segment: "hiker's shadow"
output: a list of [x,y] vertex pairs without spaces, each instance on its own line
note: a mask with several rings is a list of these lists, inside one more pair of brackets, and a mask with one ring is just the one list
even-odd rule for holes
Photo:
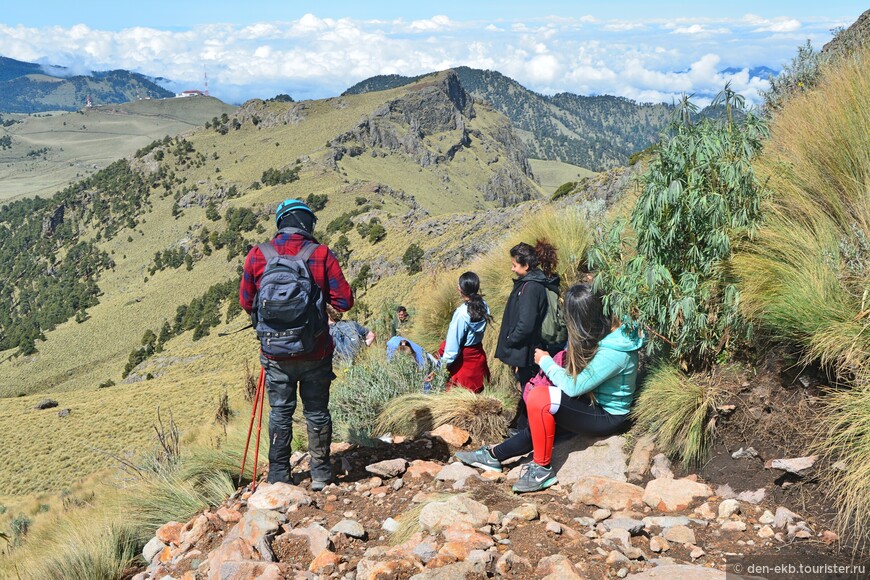
[[428,437],[421,435],[433,429],[433,418],[427,408],[416,412],[409,422],[410,427],[408,432],[418,433],[420,436],[395,436],[388,434],[378,438],[373,438],[361,430],[350,430],[348,437],[349,447],[332,454],[333,469],[337,479],[343,483],[352,483],[373,477],[372,473],[365,470],[366,466],[381,461],[400,458],[410,463],[418,460],[447,462],[452,454],[450,447],[441,439]]

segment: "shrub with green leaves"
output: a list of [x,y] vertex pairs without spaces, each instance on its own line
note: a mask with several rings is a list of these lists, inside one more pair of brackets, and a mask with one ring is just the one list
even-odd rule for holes
[[589,255],[590,265],[599,271],[595,287],[604,293],[606,308],[615,315],[633,317],[665,340],[651,341],[653,345],[671,344],[673,355],[687,368],[707,368],[728,347],[729,342],[747,332],[738,310],[739,291],[720,266],[729,259],[735,239],[750,233],[759,222],[762,191],[750,164],[768,131],[762,121],[744,106],[744,99],[726,87],[714,104],[723,105],[726,113],[719,119],[691,120],[698,108],[684,97],[675,120],[643,178],[643,188],[628,222],[618,219],[609,231],[600,233]]
[[412,242],[408,247],[403,255],[402,260],[403,263],[406,267],[409,274],[414,274],[420,272],[422,269],[422,259],[424,256],[424,250],[417,244]]
[[[401,395],[422,392],[426,371],[421,370],[414,359],[397,353],[388,363],[385,359],[385,354],[378,348],[378,352],[367,350],[356,362],[339,373],[339,379],[332,386],[330,400],[330,410],[339,429],[340,436],[351,441],[366,443],[379,434],[377,430],[378,416],[389,401]],[[430,388],[434,392],[443,391],[446,380],[446,372],[438,372]]]

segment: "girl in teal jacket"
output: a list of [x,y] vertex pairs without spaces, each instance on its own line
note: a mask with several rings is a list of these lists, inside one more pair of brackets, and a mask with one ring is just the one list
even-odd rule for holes
[[605,316],[600,298],[585,283],[570,287],[564,298],[564,310],[569,339],[568,348],[554,357],[563,361],[561,366],[544,350],[536,349],[535,360],[551,384],[533,388],[525,394],[530,427],[492,448],[484,447],[475,451],[457,453],[456,457],[465,464],[501,472],[501,461],[533,451],[533,461],[527,465],[513,489],[518,493],[542,490],[558,482],[550,463],[557,426],[569,432],[604,436],[619,430],[627,419],[635,391],[639,351],[646,341],[634,325],[612,325],[609,317]]

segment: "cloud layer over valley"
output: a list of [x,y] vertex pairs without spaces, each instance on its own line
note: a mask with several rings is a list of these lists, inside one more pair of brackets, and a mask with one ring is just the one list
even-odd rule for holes
[[[379,74],[414,75],[461,65],[496,70],[541,93],[613,94],[641,101],[670,101],[683,92],[697,94],[703,102],[721,89],[727,80],[753,103],[767,84],[766,79],[751,77],[748,69],[764,65],[778,70],[807,38],[818,48],[831,38],[830,28],[849,24],[849,20],[826,19],[766,18],[750,14],[737,18],[615,19],[545,17],[533,19],[459,20],[441,15],[419,20],[370,20],[320,17],[309,13],[295,20],[242,25],[206,24],[178,30],[137,27],[103,31],[86,25],[38,27],[0,24],[0,55],[26,61],[65,66],[72,72],[124,68],[151,76],[173,79],[166,87],[175,90],[202,88],[204,68],[208,74],[212,94],[226,101],[238,103],[253,97],[266,98],[285,92],[297,99],[333,96],[362,79]],[[737,73],[723,74],[725,68],[738,69]]]

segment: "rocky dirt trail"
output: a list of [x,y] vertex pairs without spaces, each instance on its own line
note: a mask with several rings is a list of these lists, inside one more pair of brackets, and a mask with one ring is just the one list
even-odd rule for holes
[[170,522],[161,527],[142,553],[149,567],[133,576],[134,580],[169,578],[222,580],[296,578],[388,579],[523,578],[725,578],[726,558],[793,554],[842,561],[848,557],[838,553],[837,536],[822,522],[771,500],[766,488],[742,489],[701,480],[697,474],[675,475],[676,468],[644,438],[628,447],[622,435],[597,440],[577,437],[557,443],[553,461],[561,483],[543,492],[519,496],[510,492],[511,481],[518,476],[520,460],[506,473],[481,472],[451,460],[452,451],[472,445],[468,432],[446,425],[418,440],[394,439],[374,449],[335,443],[333,459],[338,477],[323,493],[310,493],[305,454],[294,455],[298,485],[260,483],[255,492],[240,490],[217,510],[203,512],[188,522]]

